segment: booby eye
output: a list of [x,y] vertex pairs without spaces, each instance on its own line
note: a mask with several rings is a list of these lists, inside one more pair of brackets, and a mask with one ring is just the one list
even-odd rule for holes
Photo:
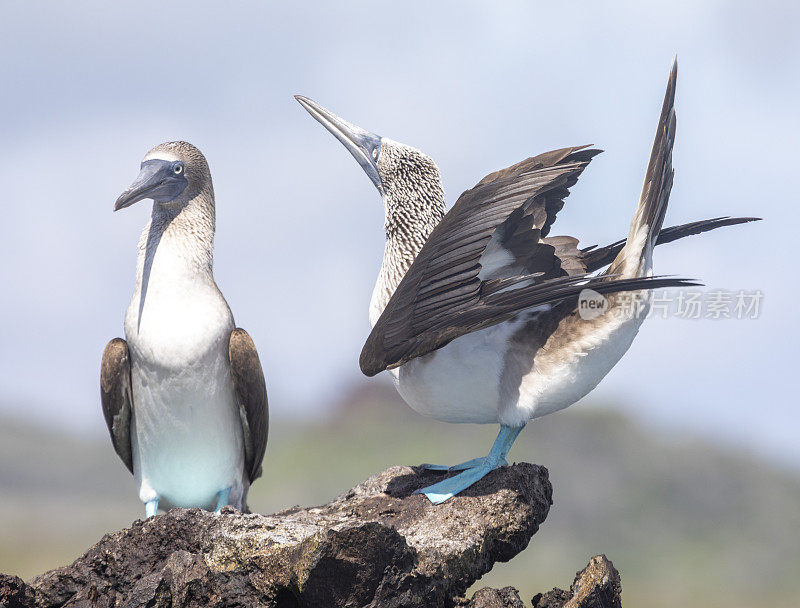
[[377,160],[378,156],[378,151],[377,147],[372,149],[372,155],[373,159]]
[[183,164],[179,163],[178,163],[173,166],[173,173],[176,175],[181,175],[183,172],[184,168]]

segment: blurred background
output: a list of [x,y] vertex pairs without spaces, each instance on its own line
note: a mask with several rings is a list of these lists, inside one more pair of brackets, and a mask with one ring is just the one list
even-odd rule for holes
[[160,142],[183,138],[199,146],[210,162],[218,200],[215,275],[240,324],[256,340],[267,377],[273,422],[263,477],[250,493],[252,510],[266,512],[298,504],[321,503],[388,465],[460,461],[486,452],[497,429],[434,423],[407,409],[382,377],[368,381],[358,372],[358,353],[368,333],[367,307],[382,255],[383,212],[378,193],[354,161],[291,97],[303,93],[370,131],[423,149],[438,162],[450,203],[487,173],[548,149],[590,143],[604,149],[572,191],[552,233],[575,235],[587,246],[623,238],[636,203],[672,58],[679,57],[676,177],[666,225],[723,215],[758,215],[765,222],[726,229],[658,248],[655,271],[699,278],[711,289],[762,291],[758,319],[653,319],[646,324],[627,356],[582,404],[529,426],[510,456],[550,468],[555,506],[527,551],[478,583],[519,586],[525,595],[568,584],[592,554],[605,552],[621,571],[626,604],[654,606],[791,606],[800,591],[800,418],[795,391],[798,289],[788,251],[798,220],[795,160],[800,100],[800,6],[782,2],[554,3],[453,1],[263,3],[4,3],[0,20],[0,180],[3,184],[0,258],[0,571],[28,577],[72,560],[107,531],[126,526],[143,513],[132,480],[111,449],[99,406],[99,360],[106,341],[121,334],[123,314],[133,289],[137,242],[150,210],[147,202],[112,215],[114,199],[136,177],[141,156]]

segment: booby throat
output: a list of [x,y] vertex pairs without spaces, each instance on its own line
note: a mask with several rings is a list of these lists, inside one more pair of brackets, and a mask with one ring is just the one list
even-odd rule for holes
[[[546,152],[486,176],[473,188],[463,193],[448,213],[437,165],[421,151],[366,131],[342,119],[308,98],[295,96],[301,105],[351,152],[380,192],[385,210],[386,250],[368,310],[372,329],[360,356],[360,368],[368,377],[388,369],[401,396],[416,412],[453,423],[500,423],[500,432],[488,455],[451,467],[424,464],[425,468],[461,472],[421,491],[434,503],[444,502],[504,463],[513,442],[528,421],[568,407],[590,392],[628,350],[647,312],[653,287],[696,285],[686,280],[652,277],[652,251],[655,244],[756,218],[718,218],[661,230],[673,178],[671,160],[675,129],[674,98],[677,66],[671,72],[643,190],[626,239],[603,248],[578,248],[575,237],[547,236],[573,184],[598,151],[584,146]],[[586,320],[577,309],[579,292],[585,287],[606,295],[606,313]]]
[[116,338],[106,346],[101,365],[101,402],[114,449],[134,476],[147,516],[155,515],[159,507],[199,507],[218,511],[227,504],[247,511],[247,494],[251,483],[260,475],[268,434],[268,405],[264,376],[254,343],[246,331],[235,326],[232,312],[213,278],[213,244],[215,228],[215,200],[209,167],[200,150],[185,142],[168,142],[155,147],[144,157],[138,179],[116,200],[115,212],[148,197],[153,200],[152,216],[141,235],[134,292],[124,319],[125,339]]

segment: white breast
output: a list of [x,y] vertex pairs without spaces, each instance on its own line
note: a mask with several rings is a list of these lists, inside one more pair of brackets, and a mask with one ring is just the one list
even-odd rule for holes
[[234,396],[228,358],[228,340],[234,325],[230,310],[212,280],[200,280],[172,270],[168,259],[160,260],[157,255],[150,275],[143,304],[138,289],[132,299],[126,315],[125,328],[131,354],[134,412],[132,429],[134,472],[144,503],[158,496],[169,506],[212,508],[218,491],[233,486],[232,497],[241,493],[243,462],[243,440],[238,408]]

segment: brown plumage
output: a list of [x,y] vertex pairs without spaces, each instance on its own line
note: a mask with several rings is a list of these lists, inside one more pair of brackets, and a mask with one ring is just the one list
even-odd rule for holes
[[126,341],[120,338],[115,338],[109,342],[104,351],[101,364],[101,402],[104,415],[114,449],[129,471],[133,474],[133,463],[130,430],[131,432],[132,398],[130,368],[130,357]]
[[251,483],[262,474],[261,464],[266,450],[269,426],[268,403],[265,380],[257,351],[255,345],[247,332],[239,327],[232,331],[229,342],[229,357],[234,388],[240,410],[244,440],[246,470]]

